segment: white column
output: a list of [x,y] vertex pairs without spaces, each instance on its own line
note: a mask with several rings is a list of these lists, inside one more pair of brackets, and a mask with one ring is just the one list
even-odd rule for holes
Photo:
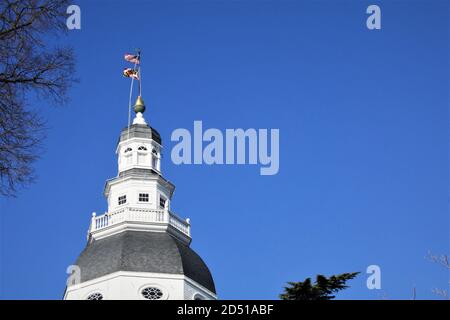
[[158,155],[156,158],[157,158],[156,164],[157,162],[157,169],[160,173],[161,171],[160,165],[161,163],[160,158],[161,160],[161,158],[159,154]]
[[89,232],[94,231],[96,226],[95,227],[96,221],[96,212],[94,212],[92,213],[91,224],[89,230]]

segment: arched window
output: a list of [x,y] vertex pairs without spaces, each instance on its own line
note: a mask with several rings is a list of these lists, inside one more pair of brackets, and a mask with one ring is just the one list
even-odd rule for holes
[[101,293],[97,292],[95,293],[93,293],[89,295],[86,299],[87,300],[103,300],[103,295]]
[[138,147],[138,164],[140,165],[144,165],[148,166],[149,164],[148,165],[149,160],[149,156],[147,152],[147,148],[144,146],[142,145]]
[[126,153],[130,152],[133,150],[129,147],[123,152]]
[[201,295],[198,293],[196,293],[193,298],[193,300],[205,300],[205,298]]
[[163,293],[159,288],[153,287],[147,287],[143,289],[142,289],[141,293],[144,298],[150,300],[158,300],[162,299],[163,295]]

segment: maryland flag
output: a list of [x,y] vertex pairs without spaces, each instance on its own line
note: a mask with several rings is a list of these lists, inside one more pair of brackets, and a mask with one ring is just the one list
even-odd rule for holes
[[125,68],[123,71],[123,76],[125,77],[129,77],[134,79],[139,80],[139,75],[138,71],[131,68]]
[[140,56],[138,55],[129,54],[125,54],[124,57],[125,60],[132,63],[137,64],[141,63],[140,62]]

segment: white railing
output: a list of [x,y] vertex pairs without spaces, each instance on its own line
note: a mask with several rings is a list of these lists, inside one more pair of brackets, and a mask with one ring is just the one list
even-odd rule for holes
[[185,220],[184,220],[176,215],[176,214],[170,212],[169,217],[169,224],[171,225],[183,233],[188,234],[186,235],[190,236],[190,224],[189,219]]
[[89,228],[90,233],[98,231],[123,222],[144,223],[165,224],[170,225],[181,232],[190,237],[190,226],[189,219],[184,220],[168,210],[161,210],[140,208],[126,207],[110,213],[106,213],[100,216],[96,216],[93,212],[91,223],[90,230]]

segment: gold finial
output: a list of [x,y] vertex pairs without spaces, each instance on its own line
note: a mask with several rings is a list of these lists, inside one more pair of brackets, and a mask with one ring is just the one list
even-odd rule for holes
[[134,111],[137,113],[144,113],[145,109],[145,105],[143,100],[141,96],[139,95],[136,100],[136,102],[134,106]]

